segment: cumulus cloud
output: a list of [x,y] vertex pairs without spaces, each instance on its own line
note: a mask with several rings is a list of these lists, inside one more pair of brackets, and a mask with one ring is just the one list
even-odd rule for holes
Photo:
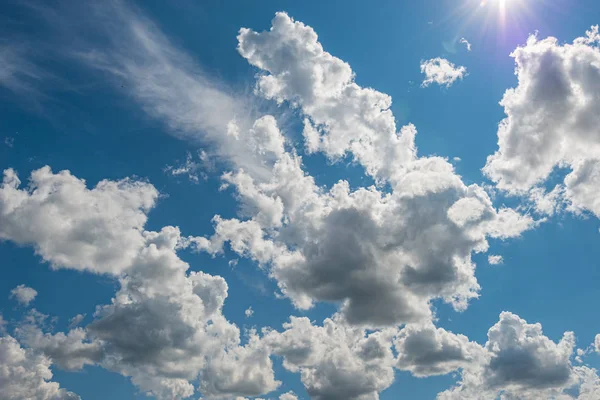
[[438,399],[464,399],[495,398],[501,394],[504,398],[552,398],[563,395],[564,390],[577,384],[577,372],[571,364],[570,359],[573,353],[575,340],[573,332],[566,332],[557,344],[543,334],[541,324],[529,324],[518,316],[508,312],[502,312],[498,322],[488,330],[488,340],[484,347],[488,355],[480,360],[484,362],[474,363],[464,367],[461,374],[462,378],[457,386],[438,395]]
[[394,359],[390,346],[393,330],[368,333],[365,330],[347,325],[338,315],[325,320],[322,326],[313,326],[308,318],[291,317],[290,322],[285,324],[283,332],[272,331],[266,334],[264,340],[276,355],[283,357],[283,367],[292,372],[299,372],[303,383],[311,398],[317,400],[340,398],[352,400],[378,399],[378,393],[391,385],[394,379],[393,367]]
[[462,66],[457,66],[446,59],[439,57],[422,61],[420,66],[422,74],[425,74],[425,78],[422,83],[421,87],[427,87],[434,83],[443,86],[450,87],[453,83],[459,79],[463,79],[467,74],[466,68]]
[[274,378],[269,354],[256,338],[242,346],[240,330],[222,316],[222,307],[227,294],[227,284],[222,278],[199,272],[187,272],[190,266],[180,259],[176,252],[182,241],[178,228],[165,226],[160,232],[145,231],[146,213],[154,204],[157,193],[152,185],[127,179],[118,182],[102,181],[93,189],[87,189],[85,182],[65,171],[54,174],[46,167],[32,173],[31,182],[27,189],[19,189],[20,182],[12,170],[5,171],[4,183],[0,191],[0,234],[2,238],[33,246],[41,256],[55,267],[85,269],[94,272],[119,273],[120,288],[110,304],[98,306],[92,322],[84,328],[75,328],[66,333],[44,333],[37,314],[15,330],[19,337],[29,348],[41,353],[64,369],[79,369],[88,364],[98,365],[129,377],[143,391],[162,399],[191,396],[195,390],[191,382],[199,379],[201,392],[205,398],[221,399],[233,396],[256,396],[273,390],[280,384]]
[[395,341],[395,347],[398,354],[397,369],[409,371],[416,377],[425,377],[437,375],[443,375],[474,364],[481,364],[485,362],[487,355],[485,349],[477,343],[470,342],[467,336],[454,334],[441,328],[436,328],[432,322],[418,325],[408,325],[400,331]]
[[80,400],[79,396],[60,387],[58,383],[51,381],[53,375],[50,369],[51,363],[48,357],[40,355],[29,349],[22,348],[16,339],[10,336],[1,336],[0,341],[0,383],[0,398],[10,400],[30,399],[51,400]]
[[298,400],[298,398],[295,394],[295,393],[291,391],[283,394],[282,393],[279,397],[279,400]]
[[503,263],[503,257],[500,255],[489,255],[488,258],[488,263],[491,265],[498,265]]
[[74,177],[68,170],[54,174],[48,166],[32,171],[28,186],[23,189],[15,170],[5,169],[3,181],[0,187],[0,239],[9,240],[21,245],[32,245],[37,253],[55,268],[69,268],[92,271],[98,273],[119,273],[131,266],[133,259],[144,244],[142,231],[147,218],[147,213],[154,205],[158,195],[157,190],[148,183],[126,179],[118,181],[101,180],[93,189],[87,189],[85,181]]
[[355,83],[353,71],[347,63],[325,51],[319,42],[317,34],[311,27],[294,20],[284,13],[277,13],[269,31],[257,32],[247,28],[241,28],[238,37],[238,52],[252,64],[266,73],[258,77],[257,90],[262,96],[280,103],[286,101],[293,107],[300,109],[304,115],[304,135],[307,152],[323,151],[331,160],[337,160],[349,153],[375,177],[387,179],[397,173],[405,163],[414,158],[414,127],[409,125],[398,130],[392,113],[390,96],[370,88],[364,88]]
[[254,315],[254,310],[251,308],[253,307],[249,307],[249,308],[245,310],[245,316],[248,318],[252,317],[253,313]]
[[36,290],[23,284],[21,284],[11,290],[9,297],[16,299],[18,303],[24,306],[28,306],[34,300],[38,293]]
[[600,184],[600,166],[598,156],[600,149],[600,139],[597,128],[600,114],[597,99],[600,94],[600,52],[597,25],[582,37],[575,39],[573,43],[562,44],[555,38],[540,39],[534,35],[530,37],[525,45],[517,48],[512,54],[516,62],[517,87],[506,91],[501,103],[507,115],[498,128],[498,151],[489,157],[483,170],[500,188],[509,192],[521,194],[536,188],[549,178],[556,168],[567,168],[571,171],[550,198],[536,194],[534,200],[538,197],[545,201],[545,209],[554,210],[561,196],[567,201],[569,210],[577,212],[587,210],[598,216],[600,212],[600,205],[595,194]]

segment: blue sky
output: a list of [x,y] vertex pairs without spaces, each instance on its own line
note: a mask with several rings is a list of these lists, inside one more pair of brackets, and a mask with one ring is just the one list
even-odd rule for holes
[[376,5],[355,1],[303,2],[114,2],[94,3],[8,1],[0,14],[0,167],[5,171],[0,193],[0,359],[7,367],[0,375],[0,398],[65,399],[199,398],[212,399],[354,399],[599,398],[600,328],[593,306],[598,298],[600,151],[600,61],[599,6],[595,1],[501,0],[429,0],[418,3],[383,1]]

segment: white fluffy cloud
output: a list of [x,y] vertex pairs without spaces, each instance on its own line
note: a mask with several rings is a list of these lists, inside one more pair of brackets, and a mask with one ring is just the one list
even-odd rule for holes
[[450,87],[453,83],[459,79],[463,79],[467,74],[466,68],[462,66],[457,66],[446,59],[439,57],[422,61],[420,66],[422,74],[425,74],[425,78],[422,83],[422,87],[427,87],[434,83],[443,86]]
[[393,368],[394,360],[390,345],[394,331],[390,330],[368,333],[361,329],[347,325],[338,315],[330,319],[326,319],[322,326],[313,326],[308,318],[291,317],[290,322],[285,324],[283,333],[272,331],[266,334],[264,340],[276,355],[282,356],[284,367],[293,372],[299,372],[303,383],[312,399],[317,400],[339,399],[360,400],[378,399],[378,393],[392,384],[394,377]]
[[129,377],[143,391],[161,399],[181,398],[193,395],[195,390],[191,382],[199,380],[199,390],[205,399],[226,399],[239,396],[255,396],[275,390],[279,384],[274,378],[270,354],[256,333],[251,333],[247,344],[242,345],[239,329],[224,318],[221,310],[227,294],[227,285],[222,278],[199,272],[186,272],[189,266],[176,255],[176,248],[180,240],[178,228],[166,227],[161,232],[144,232],[145,246],[134,260],[132,268],[121,279],[121,287],[109,305],[98,306],[94,320],[85,328],[75,328],[65,334],[60,332],[55,334],[43,333],[38,320],[19,325],[15,332],[28,347],[43,354],[63,369],[76,370],[87,364],[98,365]]
[[375,177],[387,179],[397,173],[405,163],[414,158],[414,127],[409,125],[398,131],[390,108],[392,99],[387,95],[370,88],[364,88],[354,83],[354,73],[347,63],[325,51],[318,41],[318,36],[311,27],[294,20],[284,13],[277,13],[269,31],[259,33],[246,28],[241,29],[238,38],[238,51],[251,64],[266,72],[258,78],[257,89],[260,94],[279,103],[286,101],[304,112],[304,135],[307,152],[322,151],[334,161],[349,153]]
[[488,330],[488,340],[485,346],[487,356],[482,358],[483,362],[466,365],[462,371],[462,378],[457,386],[438,395],[439,399],[466,399],[495,398],[500,395],[504,398],[516,399],[539,398],[551,398],[562,395],[564,390],[577,384],[577,373],[570,361],[574,348],[575,340],[573,332],[566,332],[558,344],[543,335],[541,324],[529,324],[518,316],[508,312],[502,312],[498,322]]
[[3,182],[0,188],[0,239],[9,240],[21,245],[32,245],[37,253],[55,268],[70,268],[101,273],[119,273],[131,266],[133,260],[144,243],[142,231],[147,218],[147,212],[154,206],[158,193],[151,184],[127,179],[119,181],[101,181],[92,189],[87,189],[85,181],[74,177],[68,170],[54,174],[48,166],[31,172],[29,186],[20,189],[21,182],[13,169],[4,170]]
[[33,301],[38,294],[36,290],[30,287],[21,284],[11,290],[10,294],[10,298],[16,299],[18,303],[22,305],[27,306]]
[[79,400],[79,396],[60,387],[58,383],[51,381],[53,375],[50,369],[51,362],[47,357],[40,355],[29,349],[22,348],[15,338],[8,336],[1,336],[0,341],[0,398],[10,400],[34,399],[39,400]]
[[506,91],[501,103],[507,115],[498,128],[498,151],[488,158],[484,171],[499,187],[512,193],[524,193],[546,181],[556,168],[568,168],[572,171],[566,177],[563,184],[564,188],[558,187],[551,198],[535,195],[548,202],[544,208],[554,209],[563,196],[572,211],[588,210],[600,216],[600,204],[595,194],[600,186],[600,137],[598,129],[600,122],[600,107],[597,99],[600,94],[600,56],[598,27],[596,26],[571,44],[562,44],[555,38],[551,37],[541,40],[536,36],[531,36],[525,45],[516,49],[511,55],[515,58],[518,87]]
[[491,265],[498,265],[503,263],[503,257],[500,255],[489,255],[488,258],[488,263]]
[[110,304],[97,307],[94,320],[84,329],[76,328],[67,333],[46,334],[31,320],[17,329],[18,335],[28,347],[42,353],[64,369],[78,369],[87,364],[97,364],[130,377],[140,389],[162,399],[191,396],[195,390],[191,382],[199,379],[201,392],[207,398],[221,399],[233,396],[255,396],[274,390],[280,384],[274,379],[271,360],[257,338],[242,346],[239,328],[225,319],[221,311],[227,292],[227,285],[222,278],[199,272],[187,272],[189,265],[180,259],[176,252],[182,240],[178,228],[166,227],[159,232],[145,231],[146,213],[154,204],[158,192],[150,184],[129,180],[100,182],[94,189],[87,189],[84,181],[76,178],[67,171],[54,174],[46,167],[32,173],[31,183],[27,189],[19,189],[20,182],[12,170],[5,171],[4,183],[0,190],[0,234],[2,238],[33,246],[40,255],[54,266],[101,272],[119,273],[121,287]]
[[279,395],[279,400],[298,400],[298,398],[292,391]]

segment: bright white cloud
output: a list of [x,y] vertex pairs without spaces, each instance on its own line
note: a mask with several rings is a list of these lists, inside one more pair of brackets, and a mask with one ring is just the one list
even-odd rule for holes
[[47,357],[37,354],[31,350],[22,348],[15,338],[8,336],[1,336],[0,341],[0,398],[8,400],[34,399],[43,400],[80,400],[79,396],[60,387],[58,383],[51,381],[53,375],[50,369],[51,363]]
[[251,308],[253,307],[249,307],[249,308],[245,310],[245,314],[246,318],[249,318],[253,316],[254,312],[255,311]]
[[[525,45],[516,49],[512,54],[515,60],[518,86],[505,92],[502,102],[506,115],[498,130],[498,151],[488,158],[484,171],[501,189],[514,193],[523,193],[532,189],[538,190],[533,199],[535,203],[538,197],[545,201],[542,210],[553,212],[560,197],[564,197],[572,211],[588,210],[600,216],[600,204],[596,195],[600,184],[600,138],[597,127],[600,122],[600,110],[597,99],[600,94],[600,68],[600,54],[597,25],[571,44],[562,44],[555,38],[551,37],[541,40],[535,35],[530,37]],[[540,196],[537,186],[546,181],[555,169],[565,167],[571,169],[563,184],[554,189],[550,197]]]
[[21,182],[13,169],[5,169],[3,182],[0,188],[0,239],[9,240],[21,245],[32,245],[37,253],[55,268],[69,268],[92,271],[98,273],[119,273],[131,266],[133,259],[144,244],[142,230],[147,218],[147,213],[154,205],[159,192],[148,183],[126,179],[119,181],[102,180],[92,189],[88,189],[85,182],[64,171],[54,174],[48,166],[32,172],[28,187],[20,189]]
[[456,81],[463,78],[467,75],[467,71],[465,67],[455,65],[446,59],[438,57],[431,59],[422,61],[420,66],[422,74],[425,74],[425,78],[422,83],[421,87],[427,87],[434,83],[443,86],[450,87]]
[[488,258],[488,263],[491,265],[498,265],[503,263],[503,257],[500,255],[489,255]]
[[242,27],[238,36],[238,52],[252,64],[266,73],[258,77],[257,90],[259,94],[278,103],[287,102],[293,107],[301,109],[304,115],[304,135],[307,152],[323,151],[331,160],[337,160],[349,153],[367,169],[368,173],[378,178],[387,179],[399,173],[405,163],[414,159],[414,141],[415,129],[410,125],[398,130],[391,109],[391,98],[387,95],[370,88],[364,88],[354,83],[354,73],[347,63],[325,51],[318,41],[318,36],[311,27],[294,20],[284,13],[277,13],[269,31],[257,32]]
[[18,303],[24,306],[28,306],[34,300],[38,293],[35,289],[21,284],[11,290],[10,294],[10,298],[14,298]]

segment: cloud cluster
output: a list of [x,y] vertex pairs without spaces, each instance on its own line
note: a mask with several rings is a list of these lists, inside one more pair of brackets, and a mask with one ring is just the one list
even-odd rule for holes
[[222,307],[227,294],[227,285],[222,278],[199,272],[187,272],[190,266],[180,259],[176,252],[181,241],[179,229],[165,226],[160,232],[145,231],[146,213],[154,204],[157,192],[151,184],[130,180],[102,181],[93,189],[87,189],[85,182],[65,171],[55,174],[45,167],[33,172],[29,189],[19,189],[19,180],[12,170],[5,171],[4,183],[0,191],[0,232],[3,238],[30,245],[56,268],[85,269],[94,272],[110,272],[118,275],[121,287],[110,304],[97,307],[93,320],[85,329],[76,328],[67,333],[48,334],[42,332],[35,320],[17,329],[18,336],[31,349],[42,353],[62,368],[70,370],[82,368],[85,364],[96,364],[130,377],[140,389],[162,399],[191,396],[195,391],[190,381],[200,380],[200,389],[206,398],[229,398],[233,395],[254,396],[274,390],[279,384],[274,378],[270,356],[260,345],[255,333],[246,345],[241,345],[240,330],[222,316]]
[[[517,48],[512,54],[516,62],[517,87],[506,91],[501,102],[507,115],[498,128],[498,151],[489,157],[483,171],[502,189],[512,193],[524,193],[533,189],[538,191],[532,200],[537,204],[539,199],[545,202],[544,210],[554,211],[557,202],[566,201],[571,210],[577,212],[587,210],[600,217],[600,204],[595,194],[600,186],[600,138],[597,127],[600,122],[600,110],[597,99],[600,95],[600,55],[598,26],[590,28],[585,37],[576,38],[572,44],[562,44],[555,38],[551,37],[541,40],[535,35],[530,37],[525,45]],[[571,171],[565,178],[563,183],[555,188],[551,197],[543,196],[544,190],[537,187],[545,182],[557,168],[567,168]]]
[[406,125],[397,135],[393,116],[388,108],[362,98],[370,95],[387,98],[384,94],[358,86],[348,65],[324,51],[313,29],[278,12],[269,31],[258,33],[245,28],[240,30],[238,51],[253,64],[270,73],[258,78],[258,91],[266,97],[300,108],[309,122],[319,126],[323,147],[314,148],[334,158],[350,151],[369,173],[392,186],[389,191],[376,187],[351,189],[347,181],[340,181],[328,190],[317,186],[313,178],[303,171],[301,156],[285,149],[284,140],[273,117],[263,116],[248,133],[256,154],[270,154],[275,160],[268,180],[241,169],[223,174],[225,184],[235,187],[245,220],[215,217],[215,234],[209,238],[189,238],[189,244],[213,254],[221,252],[226,242],[239,255],[249,257],[266,266],[281,290],[298,308],[307,309],[317,300],[339,303],[344,317],[352,323],[378,326],[423,320],[430,318],[429,301],[439,298],[463,311],[469,300],[479,295],[470,254],[487,250],[487,237],[507,238],[516,236],[535,225],[533,220],[510,209],[495,209],[487,193],[477,185],[466,186],[447,160],[437,157],[418,157],[414,145],[415,127]]

